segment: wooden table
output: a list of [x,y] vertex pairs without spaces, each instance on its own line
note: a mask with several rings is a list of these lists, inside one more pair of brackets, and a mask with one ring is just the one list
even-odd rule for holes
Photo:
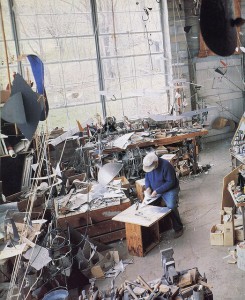
[[[178,133],[177,135],[173,136],[168,136],[163,138],[151,139],[135,143],[129,144],[126,149],[130,149],[150,147],[150,146],[155,147],[163,146],[165,145],[169,145],[185,141],[186,139],[192,140],[193,148],[193,163],[192,161],[194,174],[196,173],[198,167],[197,160],[197,148],[196,150],[197,145],[196,141],[197,137],[203,136],[208,134],[208,130],[204,129],[200,130],[198,130],[193,132],[187,133]],[[113,147],[111,148],[107,148],[103,150],[103,154],[112,154],[110,153],[125,151],[125,149],[115,148],[117,147]]]
[[142,257],[147,253],[160,242],[159,225],[159,221],[168,214],[172,210],[166,207],[161,207],[150,205],[144,206],[146,207],[136,209],[136,203],[122,212],[115,216],[112,220],[121,222],[125,222],[126,234],[126,238],[128,250],[129,254]]

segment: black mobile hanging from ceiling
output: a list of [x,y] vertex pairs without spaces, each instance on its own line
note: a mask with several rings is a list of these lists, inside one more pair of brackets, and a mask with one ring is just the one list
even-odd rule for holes
[[236,26],[240,26],[244,24],[245,20],[239,17],[234,16],[233,0],[202,0],[200,15],[200,27],[203,38],[207,46],[216,54],[222,56],[228,56],[233,55],[237,46],[237,35]]

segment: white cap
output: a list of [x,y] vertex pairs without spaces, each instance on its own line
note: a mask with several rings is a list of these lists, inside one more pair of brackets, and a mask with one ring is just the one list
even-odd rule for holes
[[154,163],[158,161],[158,156],[154,153],[156,152],[151,152],[149,153],[144,157],[143,162],[143,170],[146,172],[151,172],[154,168],[155,170],[156,164]]

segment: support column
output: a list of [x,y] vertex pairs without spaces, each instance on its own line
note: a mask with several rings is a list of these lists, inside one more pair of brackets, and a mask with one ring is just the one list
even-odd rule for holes
[[[13,7],[14,5],[13,0],[8,0],[9,9],[10,13],[10,17],[11,21],[13,35],[15,44],[16,53],[17,59],[21,54],[20,52],[19,41],[17,29],[15,15],[15,11],[14,13]],[[17,60],[18,66],[18,74],[19,72],[22,76],[23,75],[22,68],[22,64],[21,60]]]
[[[97,9],[96,0],[90,0],[91,10],[92,19],[94,36],[95,40],[96,51],[97,59],[97,64],[98,76],[99,86],[100,90],[104,90],[104,82],[103,69],[102,65],[100,52],[99,35],[99,30],[97,14]],[[105,119],[107,115],[106,110],[105,96],[104,95],[100,95],[100,99],[102,106],[102,111],[104,120]]]
[[170,88],[169,91],[168,95],[169,99],[168,108],[169,111],[175,103],[174,92],[173,79],[172,60],[172,56],[170,38],[169,26],[168,9],[167,0],[161,0],[160,3],[161,25],[162,24],[163,43],[164,49],[164,57],[166,58],[165,65],[167,86]]

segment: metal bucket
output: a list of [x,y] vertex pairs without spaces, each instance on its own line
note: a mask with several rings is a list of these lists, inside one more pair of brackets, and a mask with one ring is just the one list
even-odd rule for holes
[[204,300],[204,291],[202,289],[200,290],[199,291],[198,287],[194,287],[193,290],[193,300]]
[[68,299],[68,295],[69,295],[67,290],[63,289],[56,289],[58,290],[54,290],[46,294],[43,298],[43,300],[66,300]]

